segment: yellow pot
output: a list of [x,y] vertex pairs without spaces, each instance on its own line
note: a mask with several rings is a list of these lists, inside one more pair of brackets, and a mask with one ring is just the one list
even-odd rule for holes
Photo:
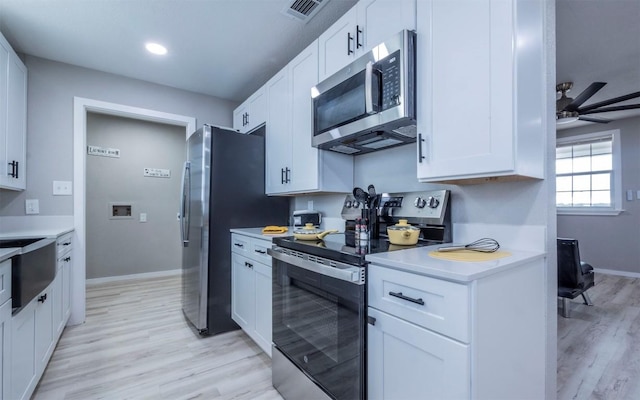
[[296,229],[294,232],[294,237],[298,240],[321,240],[329,234],[338,232],[338,230],[331,230],[323,231],[315,228],[312,223],[308,223],[301,229]]
[[389,239],[390,243],[394,245],[415,245],[419,239],[420,229],[412,226],[407,223],[407,220],[401,219],[398,224],[391,226],[387,227],[387,232]]

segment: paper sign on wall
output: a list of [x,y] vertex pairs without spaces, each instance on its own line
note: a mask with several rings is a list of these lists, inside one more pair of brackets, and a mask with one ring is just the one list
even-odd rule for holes
[[90,155],[115,158],[120,158],[120,149],[108,148],[101,147],[88,145],[87,148],[87,154]]
[[168,169],[152,168],[144,168],[144,176],[147,177],[170,178],[170,170]]

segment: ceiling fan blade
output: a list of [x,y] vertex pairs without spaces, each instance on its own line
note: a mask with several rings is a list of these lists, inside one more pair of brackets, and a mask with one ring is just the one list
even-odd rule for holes
[[612,122],[612,120],[601,118],[594,118],[585,116],[581,116],[577,119],[584,121],[600,123],[607,123]]
[[635,92],[630,94],[614,98],[586,106],[578,110],[580,113],[584,113],[585,111],[589,111],[604,106],[628,100],[640,97],[640,92]]
[[564,111],[575,111],[586,101],[606,85],[606,82],[593,82],[590,86],[581,93],[568,105],[564,109]]
[[615,111],[619,111],[635,109],[640,109],[640,104],[633,104],[629,105],[625,105],[608,107],[599,108],[594,110],[589,110],[585,111],[583,110],[579,110],[580,115],[581,114],[591,114],[598,113]]

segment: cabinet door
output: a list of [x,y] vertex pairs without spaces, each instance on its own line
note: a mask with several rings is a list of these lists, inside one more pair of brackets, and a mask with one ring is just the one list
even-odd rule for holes
[[246,120],[247,109],[247,104],[243,103],[234,110],[233,115],[233,129],[238,131],[242,133],[247,133],[248,127]]
[[313,118],[311,92],[311,88],[317,84],[318,72],[318,43],[315,41],[289,63],[290,79],[290,89],[292,105],[292,111],[291,115],[292,121],[291,135],[292,155],[291,182],[291,191],[305,191],[319,189],[318,154],[319,150],[312,146],[313,125]]
[[62,302],[63,320],[63,324],[62,328],[63,330],[70,316],[71,309],[70,305],[71,297],[71,282],[73,267],[71,251],[65,255],[63,268],[62,271]]
[[263,350],[271,357],[272,329],[272,282],[271,267],[260,263],[255,263],[254,267],[255,273],[255,334],[254,339]]
[[36,367],[36,371],[42,371],[46,366],[48,358],[53,350],[53,331],[54,327],[53,322],[53,308],[54,302],[53,287],[56,283],[52,283],[43,293],[36,297],[35,320],[35,345]]
[[269,122],[266,126],[265,153],[266,166],[265,171],[265,186],[267,194],[274,194],[286,192],[290,186],[288,182],[291,172],[291,108],[291,100],[289,91],[288,68],[284,68],[270,80],[266,83],[267,101],[267,118]]
[[36,337],[35,332],[36,327],[35,320],[36,301],[32,301],[18,313],[12,317],[12,338],[11,377],[11,394],[10,399],[28,399],[29,396],[36,384],[36,366],[35,341]]
[[355,59],[356,47],[356,32],[357,10],[354,6],[322,34],[318,37],[319,47],[319,81],[322,81],[348,64]]
[[253,94],[247,101],[248,105],[248,112],[247,117],[248,131],[252,130],[266,121],[266,97],[264,92],[264,88],[261,88]]
[[27,105],[26,101],[27,89],[27,69],[16,55],[10,52],[8,67],[8,76],[7,89],[8,93],[7,106],[7,136],[6,147],[8,162],[13,162],[17,163],[15,169],[16,176],[12,178],[10,186],[16,189],[25,189],[26,185],[26,121]]
[[481,176],[491,173],[503,174],[514,169],[513,83],[512,46],[512,2],[484,0],[474,1],[430,1],[422,0],[417,3],[418,113],[418,178],[424,181],[445,177],[455,178]]
[[58,268],[56,276],[52,283],[50,291],[51,297],[49,301],[52,303],[52,315],[53,337],[57,338],[64,327],[63,322],[64,315],[63,312],[63,261],[58,259]]
[[369,307],[368,315],[376,320],[374,325],[368,324],[368,399],[380,399],[470,399],[470,352],[468,346]]
[[11,347],[12,333],[11,320],[12,305],[11,300],[6,300],[0,307],[0,395],[2,399],[11,399],[10,385],[11,365]]
[[253,268],[254,262],[244,257],[237,254],[232,254],[232,318],[243,329],[248,332],[253,331],[255,318],[254,312],[255,296],[255,274]]
[[416,30],[416,0],[360,0],[357,4],[357,26],[356,39],[358,42],[356,46],[360,53],[369,51],[374,47],[383,42],[402,30]]

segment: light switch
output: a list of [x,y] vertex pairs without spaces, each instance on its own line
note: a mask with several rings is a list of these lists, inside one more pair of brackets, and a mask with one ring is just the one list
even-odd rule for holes
[[70,181],[53,181],[53,195],[72,195],[72,182]]
[[26,199],[25,202],[25,209],[26,214],[39,214],[39,200],[37,199]]
[[631,190],[627,190],[626,195],[626,197],[627,201],[631,201],[634,200],[633,195],[633,191]]
[[142,222],[147,222],[147,213],[140,213],[139,217],[139,221]]

